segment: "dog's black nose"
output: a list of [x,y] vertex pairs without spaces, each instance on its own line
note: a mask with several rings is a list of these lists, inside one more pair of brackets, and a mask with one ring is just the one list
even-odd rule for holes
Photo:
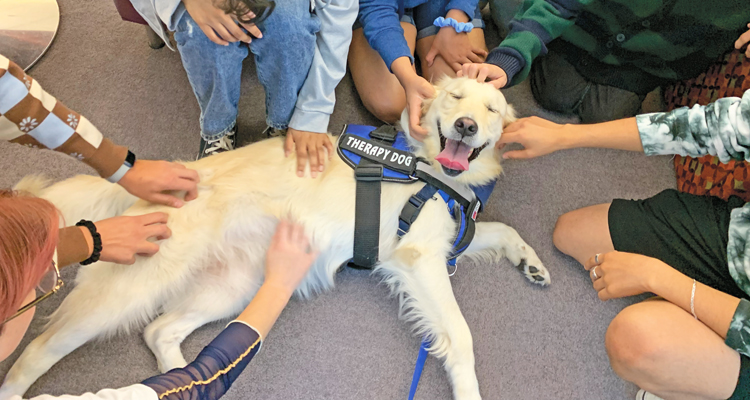
[[473,119],[465,117],[461,117],[455,122],[454,126],[457,132],[464,137],[468,137],[472,136],[476,134],[478,130],[477,123]]

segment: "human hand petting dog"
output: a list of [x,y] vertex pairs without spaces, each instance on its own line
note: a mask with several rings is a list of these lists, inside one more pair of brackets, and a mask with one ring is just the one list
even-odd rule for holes
[[[233,16],[227,14],[226,11],[214,5],[214,1],[200,0],[182,0],[183,4],[190,15],[209,39],[215,43],[221,45],[226,46],[231,42],[241,41],[247,43],[251,43],[252,39],[251,35],[257,38],[262,38],[262,34],[256,25],[238,22]],[[243,18],[247,20],[255,17],[254,13],[250,12]],[[250,35],[241,29],[240,26],[244,27]]]
[[305,235],[303,226],[282,219],[278,224],[266,255],[265,280],[250,303],[236,319],[250,325],[265,339],[295,290],[303,280],[317,256],[318,252],[311,250],[308,240]]
[[[474,48],[471,43],[468,34],[464,32],[460,33],[456,32],[455,28],[449,26],[443,27],[439,30],[425,59],[430,67],[432,66],[436,57],[439,56],[456,72],[460,71],[463,64],[470,63],[483,63],[488,53],[486,50],[481,48]],[[446,18],[452,18],[459,22],[469,22],[469,19],[465,12],[458,10],[451,10],[447,13]]]
[[[739,50],[744,46],[750,42],[750,24],[749,22],[747,26],[749,28],[746,32],[741,35],[735,43],[735,47],[738,51]],[[746,57],[750,57],[750,46],[748,46],[745,51],[745,55]]]
[[305,235],[304,226],[282,219],[277,226],[276,231],[271,241],[266,257],[266,264],[264,285],[268,284],[283,291],[291,296],[292,292],[297,288],[309,270],[312,264],[318,256],[318,252],[311,249],[309,241]]
[[[185,201],[191,201],[198,197],[197,188],[200,179],[196,171],[174,162],[147,160],[137,160],[131,169],[117,182],[130,193],[135,196],[153,203],[179,208],[183,206]],[[173,195],[165,193],[167,191],[187,191],[184,201]]]
[[507,82],[507,75],[503,69],[493,64],[485,63],[468,63],[462,65],[461,70],[456,72],[458,77],[467,77],[471,79],[475,79],[479,82],[483,83],[486,82],[492,84],[496,89],[500,89],[506,86]]
[[409,118],[409,132],[412,137],[422,142],[427,136],[427,130],[421,127],[420,123],[422,112],[422,104],[425,99],[434,97],[435,93],[435,87],[416,73],[408,57],[401,57],[392,62],[391,69],[398,79],[405,91],[406,96],[407,110]]
[[[160,212],[136,216],[119,216],[95,222],[96,230],[101,235],[102,248],[99,260],[129,265],[134,264],[136,255],[149,256],[156,254],[159,249],[159,245],[148,240],[151,239],[162,240],[171,237],[171,231],[167,226],[168,214]],[[93,240],[89,231],[84,227],[80,227],[87,242],[89,251],[88,256],[93,253]]]
[[317,133],[297,130],[290,127],[287,131],[284,147],[285,156],[288,157],[292,152],[296,150],[297,160],[297,175],[303,178],[305,168],[309,160],[310,165],[311,177],[316,178],[319,172],[325,171],[326,159],[331,159],[333,155],[333,146],[328,136],[324,133]]
[[496,148],[501,149],[508,143],[520,143],[525,149],[508,151],[503,154],[503,159],[528,159],[546,155],[565,148],[565,135],[563,130],[564,126],[535,116],[520,119],[505,128],[501,137],[496,143]]

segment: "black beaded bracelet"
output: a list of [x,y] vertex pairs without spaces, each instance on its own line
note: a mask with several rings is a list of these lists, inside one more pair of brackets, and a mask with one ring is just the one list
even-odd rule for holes
[[86,227],[89,231],[92,237],[93,241],[93,251],[90,257],[85,260],[80,262],[81,265],[88,265],[98,261],[100,257],[102,249],[102,243],[100,234],[97,231],[95,226],[93,222],[86,220],[81,220],[75,225]]

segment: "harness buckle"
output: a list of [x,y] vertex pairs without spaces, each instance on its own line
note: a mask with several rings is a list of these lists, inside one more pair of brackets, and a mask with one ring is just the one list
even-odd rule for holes
[[390,125],[383,125],[369,133],[370,138],[382,141],[387,143],[391,146],[395,142],[398,132],[394,126]]
[[480,210],[482,205],[481,201],[477,198],[474,198],[466,209],[466,216],[470,217],[472,220],[476,221],[477,216]]
[[414,222],[420,211],[425,202],[425,201],[421,199],[416,196],[411,196],[408,201],[403,207],[399,217],[399,220],[404,222],[405,224],[410,225]]
[[355,170],[355,179],[358,181],[370,182],[377,181],[382,181],[383,177],[383,166],[379,164],[368,164],[364,165],[360,164]]

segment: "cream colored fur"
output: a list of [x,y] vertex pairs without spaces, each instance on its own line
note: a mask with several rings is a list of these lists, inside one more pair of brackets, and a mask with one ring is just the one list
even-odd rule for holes
[[[305,298],[333,287],[334,276],[341,265],[352,257],[355,199],[355,182],[352,169],[336,156],[318,179],[296,177],[296,159],[284,157],[281,138],[272,138],[236,150],[185,164],[201,173],[199,197],[179,209],[150,204],[134,198],[118,186],[90,176],[78,176],[43,189],[37,180],[25,180],[18,184],[55,203],[69,223],[82,218],[97,220],[118,215],[136,215],[157,211],[167,212],[173,237],[160,243],[160,252],[152,257],[140,257],[132,267],[103,262],[80,268],[75,287],[52,316],[48,328],[28,346],[8,374],[0,392],[0,400],[23,392],[58,360],[93,338],[146,327],[143,335],[163,371],[186,365],[179,343],[195,329],[211,321],[230,318],[246,307],[263,280],[264,256],[278,219],[287,217],[305,226],[306,233],[321,254],[296,293]],[[414,324],[415,332],[432,339],[431,353],[443,359],[456,399],[480,399],[471,334],[452,293],[446,262],[455,228],[443,200],[429,201],[407,235],[399,240],[396,235],[399,214],[407,199],[424,185],[382,183],[380,263],[375,270],[401,299],[401,314]],[[426,103],[423,123],[431,134],[424,143],[409,140],[415,153],[432,161],[440,150],[436,123],[441,120],[444,135],[454,134],[449,128],[458,117],[471,117],[478,123],[479,131],[471,146],[491,142],[470,165],[470,170],[455,178],[464,184],[480,185],[496,178],[502,172],[493,146],[502,133],[502,127],[516,117],[500,92],[465,78],[440,82],[436,97]],[[489,258],[508,257],[534,283],[549,284],[549,275],[534,252],[512,228],[500,223],[478,223],[475,239],[464,256]],[[461,101],[451,97],[460,94]]]

